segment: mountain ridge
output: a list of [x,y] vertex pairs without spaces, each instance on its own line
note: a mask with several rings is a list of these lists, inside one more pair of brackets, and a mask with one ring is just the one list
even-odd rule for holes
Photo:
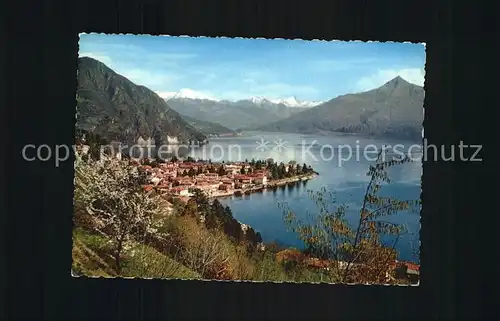
[[306,109],[305,107],[289,107],[283,104],[277,104],[267,100],[262,100],[255,102],[247,99],[234,102],[230,101],[219,101],[203,99],[178,98],[174,97],[166,100],[169,105],[183,116],[187,116],[199,120],[219,124],[233,130],[244,129],[255,126],[262,125],[263,121],[271,122],[280,120]]
[[237,133],[233,130],[219,124],[206,121],[202,121],[188,116],[182,116],[188,123],[199,130],[206,135],[217,135],[230,134],[234,134]]
[[320,104],[324,101],[315,101],[301,100],[294,96],[282,98],[270,98],[263,96],[252,96],[247,98],[231,100],[227,99],[218,99],[207,94],[186,88],[182,88],[177,92],[163,92],[157,91],[156,93],[161,97],[167,102],[172,99],[182,99],[205,100],[219,102],[231,103],[235,103],[245,101],[250,101],[257,104],[265,102],[269,103],[282,104],[288,107],[312,107]]
[[179,113],[174,110],[161,98],[157,94],[145,87],[134,83],[125,77],[117,73],[103,63],[90,57],[79,57],[78,61],[77,111],[77,120],[76,125],[77,129],[92,132],[99,135],[108,141],[113,140],[129,143],[135,143],[141,140],[155,140],[157,144],[206,140],[206,135],[186,122]]
[[417,139],[422,139],[423,103],[425,94],[423,87],[410,83],[398,76],[379,87],[365,92],[342,95],[325,102],[319,105],[300,112],[285,119],[255,127],[254,130],[271,131],[280,131],[300,133],[338,132],[366,134],[372,136],[388,136],[400,138]]

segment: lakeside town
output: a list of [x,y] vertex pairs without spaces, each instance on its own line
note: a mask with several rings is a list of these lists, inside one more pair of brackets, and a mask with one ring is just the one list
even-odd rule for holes
[[192,196],[195,189],[202,191],[208,198],[225,197],[234,195],[239,196],[278,187],[283,185],[294,184],[312,179],[319,174],[314,171],[312,167],[305,164],[300,165],[292,161],[287,164],[275,162],[273,159],[244,161],[240,162],[228,162],[214,163],[209,160],[195,160],[190,157],[180,161],[175,157],[169,161],[162,162],[149,158],[131,161],[136,165],[143,169],[148,175],[149,184],[143,186],[146,191],[155,190],[161,194],[178,198],[186,201]]
[[[162,195],[177,198],[185,202],[192,196],[195,189],[201,191],[209,198],[227,197],[234,195],[238,196],[275,188],[279,186],[295,184],[313,179],[319,174],[309,165],[291,161],[286,164],[282,162],[278,163],[272,157],[265,160],[246,160],[238,162],[224,162],[217,163],[210,160],[195,159],[189,156],[183,159],[173,156],[170,160],[166,161],[158,158],[146,157],[138,159],[129,159],[133,165],[144,170],[147,175],[148,184],[143,186],[145,191],[154,190]],[[112,158],[122,160],[125,155],[112,149],[108,152],[104,149],[99,152],[101,161]],[[77,148],[83,156],[91,151],[89,145],[82,145]]]

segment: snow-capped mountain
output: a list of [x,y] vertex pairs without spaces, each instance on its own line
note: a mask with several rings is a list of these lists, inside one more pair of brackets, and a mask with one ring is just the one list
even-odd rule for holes
[[294,96],[282,99],[277,99],[271,100],[273,103],[282,104],[289,107],[314,107],[324,102],[320,101],[305,101],[299,100]]
[[220,100],[206,93],[199,92],[189,89],[183,89],[178,92],[156,92],[160,97],[164,98],[168,105],[182,115],[195,119],[219,124],[232,129],[245,129],[258,127],[268,123],[280,120],[310,108],[319,104],[319,102],[301,101],[293,97],[282,99],[272,99],[262,96],[255,96],[235,101],[224,100]]
[[184,91],[179,94],[162,95],[170,107],[178,112],[182,115],[190,117],[194,119],[220,124],[231,129],[240,129],[261,126],[266,123],[280,120],[307,109],[303,107],[289,107],[284,104],[279,103],[275,103],[264,97],[253,97],[249,99],[234,101],[207,99],[207,96],[199,95],[193,95],[189,92]]
[[240,101],[244,101],[247,100],[252,102],[256,104],[268,103],[272,102],[266,98],[262,96],[255,96],[247,99],[240,100]]
[[200,92],[195,91],[187,88],[183,88],[178,92],[165,92],[157,91],[156,93],[162,98],[166,100],[175,99],[190,99],[207,100],[220,101],[214,97],[211,96],[211,95]]
[[265,97],[261,96],[255,96],[241,101],[250,101],[256,104],[282,104],[288,107],[304,107],[302,108],[312,107],[316,106],[322,103],[322,101],[305,101],[299,100],[294,96],[286,98],[280,99],[269,99]]
[[249,101],[255,104],[282,104],[288,107],[313,107],[318,105],[322,103],[321,101],[307,101],[299,100],[294,96],[286,98],[278,99],[270,99],[263,96],[256,96],[250,97],[246,99],[241,99],[236,101],[222,100],[216,98],[212,95],[186,88],[184,88],[177,92],[165,92],[157,91],[156,93],[161,97],[166,100],[177,99],[185,99],[206,100],[232,102],[245,102]]

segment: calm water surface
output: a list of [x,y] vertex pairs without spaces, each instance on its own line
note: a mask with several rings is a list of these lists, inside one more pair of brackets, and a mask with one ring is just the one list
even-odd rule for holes
[[[354,225],[359,217],[359,210],[369,179],[366,175],[370,161],[363,156],[363,148],[370,143],[380,147],[384,144],[404,144],[406,149],[414,143],[409,142],[368,138],[359,136],[339,134],[324,136],[276,133],[266,133],[252,132],[243,136],[212,139],[203,149],[193,152],[192,156],[206,159],[210,158],[214,161],[231,161],[272,158],[276,161],[288,162],[294,160],[301,164],[306,163],[311,165],[320,175],[316,178],[307,182],[263,192],[239,197],[234,196],[220,199],[222,203],[230,206],[236,219],[251,226],[260,232],[265,242],[274,241],[287,246],[304,247],[292,232],[287,231],[283,218],[283,212],[278,205],[279,202],[286,202],[299,218],[317,212],[317,206],[310,200],[307,190],[317,191],[324,187],[335,193],[338,202],[348,205],[347,218]],[[381,189],[380,193],[400,199],[420,199],[422,167],[420,160],[415,162],[396,166],[388,170],[392,182]],[[409,233],[400,238],[396,246],[401,260],[419,261],[417,252],[419,247],[420,214],[416,212],[400,212],[389,220],[405,225]],[[352,146],[352,158],[346,148],[333,150],[322,146],[338,147],[344,144]],[[339,154],[347,160],[339,162]],[[387,243],[394,240],[386,238]]]

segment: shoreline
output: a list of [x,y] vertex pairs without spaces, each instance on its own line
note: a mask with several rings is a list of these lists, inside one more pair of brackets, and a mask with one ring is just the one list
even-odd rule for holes
[[225,192],[217,193],[208,197],[211,199],[222,198],[233,196],[239,196],[248,195],[266,190],[270,190],[293,183],[294,184],[298,182],[304,182],[316,178],[320,174],[314,173],[315,174],[300,175],[300,176],[288,178],[272,181],[264,185],[260,185],[244,189],[236,189],[229,192]]

